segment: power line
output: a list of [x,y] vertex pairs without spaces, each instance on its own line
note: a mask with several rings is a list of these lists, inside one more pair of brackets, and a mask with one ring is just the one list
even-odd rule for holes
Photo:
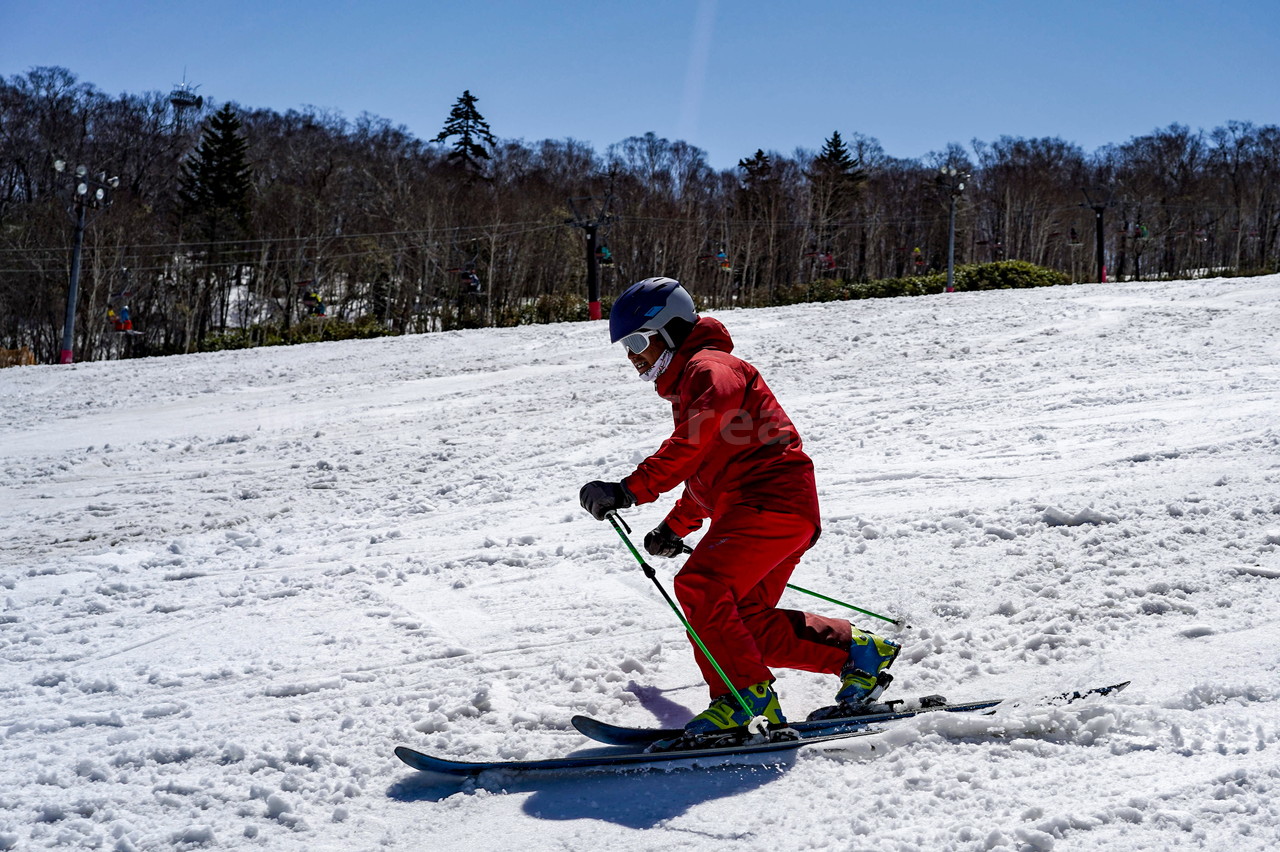
[[[216,247],[230,245],[245,246],[313,242],[317,240],[345,240],[405,236],[427,237],[436,234],[448,234],[453,237],[459,231],[485,237],[489,236],[492,228],[549,228],[558,227],[543,220],[534,220],[526,222],[502,223],[460,226],[455,225],[405,230],[348,234],[338,233],[319,233],[282,237],[270,237],[213,241],[172,241],[157,243],[131,244],[134,249],[181,247],[194,250],[206,247]],[[50,247],[18,248],[0,248],[0,253],[9,253],[29,251],[65,251],[65,246]]]

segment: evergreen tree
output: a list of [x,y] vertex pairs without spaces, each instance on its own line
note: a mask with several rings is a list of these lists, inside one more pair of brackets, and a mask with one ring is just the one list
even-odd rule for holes
[[223,262],[229,249],[234,254],[234,241],[249,236],[252,177],[247,158],[247,143],[241,135],[242,123],[230,105],[225,105],[211,117],[195,153],[182,164],[179,183],[179,194],[184,220],[193,224],[196,232],[203,241],[204,272],[196,277],[179,309],[185,316],[185,348],[189,353],[202,344],[212,327],[226,328],[233,287],[239,279],[239,265]]
[[739,207],[748,218],[752,220],[766,218],[775,205],[778,193],[781,187],[777,168],[772,158],[760,148],[752,157],[739,160],[738,167],[741,171],[737,195]]
[[448,158],[449,162],[462,167],[469,173],[476,174],[481,172],[483,167],[481,161],[492,159],[486,147],[492,147],[496,141],[486,121],[476,108],[477,98],[465,89],[463,94],[456,102],[441,132],[433,141],[444,142],[453,137],[458,137]]
[[209,242],[248,234],[252,184],[252,174],[247,158],[247,143],[241,135],[242,122],[228,103],[212,116],[195,153],[182,165],[179,191],[183,214],[196,223],[202,236]]
[[806,176],[813,184],[820,219],[843,214],[858,194],[862,185],[867,181],[867,175],[860,163],[853,158],[838,131],[834,131],[831,137],[825,141],[823,149],[814,159]]
[[855,161],[838,131],[833,131],[832,136],[824,142],[823,148],[813,162],[810,178],[841,176],[859,178],[865,177],[858,167],[859,164]]
[[740,159],[737,166],[745,172],[742,181],[742,188],[749,191],[762,190],[774,180],[774,170],[772,160],[762,149],[758,149],[756,153],[750,158]]

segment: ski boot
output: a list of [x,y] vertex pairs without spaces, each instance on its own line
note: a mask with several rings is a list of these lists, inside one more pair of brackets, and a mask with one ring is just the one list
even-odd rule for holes
[[888,671],[901,649],[901,645],[891,640],[854,628],[848,660],[841,671],[841,685],[834,705],[820,708],[809,715],[809,721],[854,716],[885,711],[891,708],[875,703],[894,678]]
[[[750,716],[745,712],[741,703],[731,692],[714,698],[709,707],[686,724],[680,737],[655,743],[647,751],[663,751],[677,749],[695,749],[733,746],[755,741],[768,741],[787,738],[795,732],[789,728],[781,710],[777,696],[768,680],[736,691],[751,710]],[[769,725],[765,730],[753,730],[748,727],[754,720],[762,717]]]

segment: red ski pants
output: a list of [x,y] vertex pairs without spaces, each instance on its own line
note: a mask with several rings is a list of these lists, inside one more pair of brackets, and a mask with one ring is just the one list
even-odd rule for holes
[[[812,542],[815,526],[802,516],[737,507],[714,521],[675,579],[675,592],[689,621],[736,690],[773,678],[770,666],[838,674],[847,659],[851,638],[850,622],[776,607],[796,564]],[[695,657],[713,698],[729,692],[719,674],[694,642]]]

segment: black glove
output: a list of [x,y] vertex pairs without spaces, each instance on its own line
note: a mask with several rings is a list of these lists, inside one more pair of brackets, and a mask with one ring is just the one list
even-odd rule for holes
[[630,507],[636,504],[635,497],[620,483],[593,481],[583,486],[580,492],[580,503],[595,519],[603,521],[609,512]]
[[649,555],[671,558],[681,555],[685,550],[683,540],[678,536],[664,522],[646,535],[644,541],[644,546]]

